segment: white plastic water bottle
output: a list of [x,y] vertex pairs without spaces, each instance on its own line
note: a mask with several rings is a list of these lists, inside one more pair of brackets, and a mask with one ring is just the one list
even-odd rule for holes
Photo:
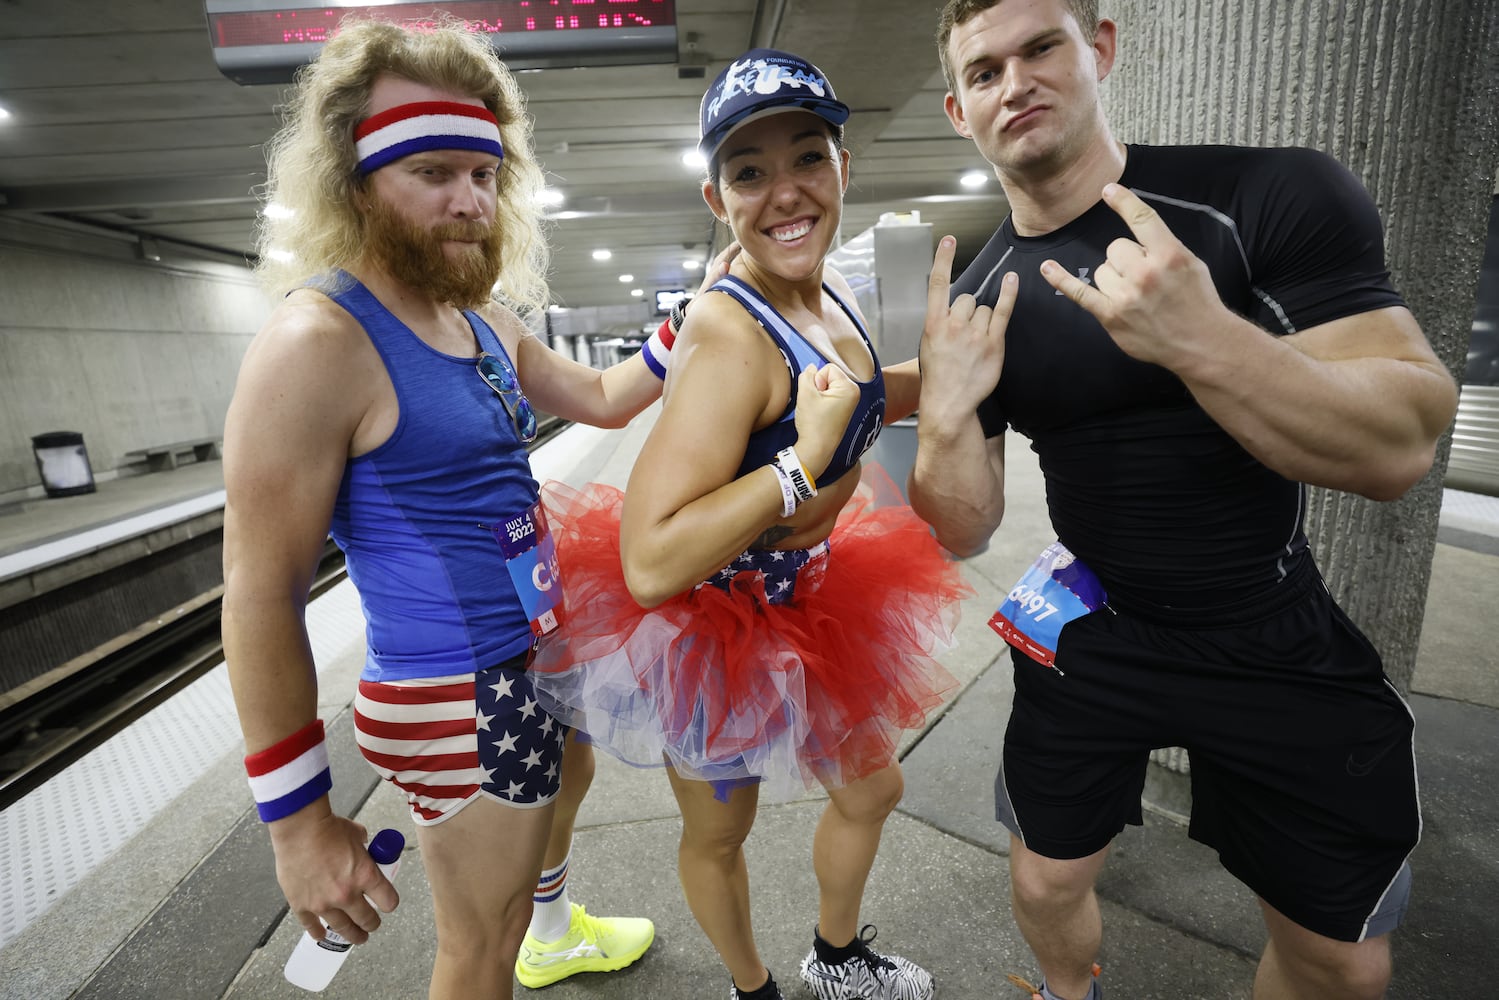
[[[327,987],[347,956],[353,944],[336,933],[325,929],[325,937],[320,942],[305,931],[284,967],[285,978],[294,985],[313,992],[321,992]],[[398,868],[405,841],[402,833],[393,829],[384,829],[377,833],[368,846],[369,853],[387,879],[393,879]]]

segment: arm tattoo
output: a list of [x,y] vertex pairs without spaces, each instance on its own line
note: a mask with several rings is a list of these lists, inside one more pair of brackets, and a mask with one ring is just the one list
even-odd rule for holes
[[794,534],[796,529],[789,525],[777,524],[767,529],[748,546],[753,549],[771,548],[777,543]]

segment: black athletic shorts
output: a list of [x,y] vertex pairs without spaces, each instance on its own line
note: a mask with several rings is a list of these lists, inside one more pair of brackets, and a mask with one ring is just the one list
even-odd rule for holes
[[1150,750],[1177,745],[1189,750],[1193,804],[1189,836],[1216,849],[1225,868],[1290,920],[1327,937],[1354,942],[1390,931],[1401,921],[1409,891],[1408,859],[1421,828],[1410,709],[1385,677],[1378,653],[1333,601],[1313,567],[1280,586],[1274,600],[1214,613],[1214,627],[1195,621],[1163,622],[1105,607],[1065,625],[1058,643],[1055,670],[1015,652],[1015,696],[996,788],[996,816],[1033,852],[1055,859],[1083,858],[1104,848],[1128,823],[1141,824],[1140,801]]

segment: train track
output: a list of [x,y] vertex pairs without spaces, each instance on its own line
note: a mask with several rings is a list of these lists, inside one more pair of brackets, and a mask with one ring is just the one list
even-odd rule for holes
[[[169,611],[106,647],[90,665],[0,711],[0,809],[6,808],[224,661],[220,631],[222,585],[192,601]],[[318,596],[344,578],[343,554],[329,541],[308,599]]]
[[[12,698],[0,711],[0,810],[5,809],[224,661],[220,635],[222,585],[103,646],[88,666],[22,697]],[[311,601],[345,578],[343,554],[329,540],[309,594]],[[567,422],[551,416],[542,419],[532,451],[565,428]]]

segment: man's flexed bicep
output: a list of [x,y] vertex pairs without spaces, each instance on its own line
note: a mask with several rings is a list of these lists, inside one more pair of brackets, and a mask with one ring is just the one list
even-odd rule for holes
[[1212,416],[1257,458],[1286,477],[1316,485],[1345,490],[1379,500],[1396,499],[1418,482],[1432,466],[1437,441],[1451,424],[1457,405],[1457,386],[1405,306],[1393,306],[1338,319],[1255,347],[1265,358],[1261,372],[1234,379],[1188,380],[1189,388]]
[[1430,469],[1437,439],[1451,422],[1457,398],[1455,385],[1408,310],[1399,304],[1359,311],[1278,337],[1228,309],[1216,294],[1204,263],[1181,243],[1152,208],[1126,188],[1108,184],[1103,200],[1125,220],[1134,239],[1115,239],[1092,287],[1068,274],[1052,260],[1041,265],[1044,278],[1098,320],[1118,346],[1133,357],[1165,367],[1178,376],[1202,408],[1260,462],[1288,479],[1357,493],[1379,501],[1398,498]]

